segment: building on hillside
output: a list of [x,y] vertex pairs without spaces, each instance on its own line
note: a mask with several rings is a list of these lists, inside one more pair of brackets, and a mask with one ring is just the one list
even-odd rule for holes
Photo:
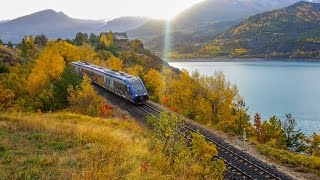
[[[128,41],[129,39],[126,33],[122,33],[116,32],[111,34],[113,34],[113,39],[123,41]],[[103,32],[105,33],[101,33],[100,35],[104,34],[106,36],[110,35],[109,34],[109,32]]]

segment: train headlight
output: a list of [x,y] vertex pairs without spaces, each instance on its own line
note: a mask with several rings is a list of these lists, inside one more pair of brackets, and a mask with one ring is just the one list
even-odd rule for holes
[[146,95],[146,93],[143,94]]
[[136,93],[135,96],[138,96]]

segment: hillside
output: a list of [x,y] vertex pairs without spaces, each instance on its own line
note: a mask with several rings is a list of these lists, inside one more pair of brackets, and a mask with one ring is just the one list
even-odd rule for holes
[[173,177],[185,179],[198,177],[190,172],[189,168],[180,168],[181,164],[174,169],[168,158],[163,155],[161,150],[152,146],[152,133],[131,120],[119,119],[104,119],[91,117],[68,113],[40,114],[34,114],[30,113],[26,114],[8,114],[2,113],[0,116],[0,177],[4,179],[9,179],[13,178],[18,179],[116,179],[120,177],[125,177],[129,179],[156,179],[160,177]]
[[202,53],[212,56],[218,56],[269,57],[297,57],[320,58],[320,4],[301,1],[288,7],[281,9],[255,15],[248,18],[239,24],[216,36],[214,40],[202,49]]
[[[229,1],[211,0],[207,0],[190,7],[179,14],[173,19],[170,22],[171,51],[176,51],[180,53],[191,53],[198,50],[198,47],[206,44],[218,33],[222,32],[239,23],[245,18],[255,14],[287,6],[298,1],[296,0],[278,0],[274,1],[262,0],[235,0]],[[162,54],[164,37],[167,23],[164,21],[152,20],[136,29],[130,30],[127,32],[130,38],[135,38],[143,40],[147,48],[148,48],[155,52]]]
[[1,45],[0,46],[0,65],[7,64],[12,65],[18,63],[23,63],[24,61],[18,54],[17,52],[12,49],[7,48]]

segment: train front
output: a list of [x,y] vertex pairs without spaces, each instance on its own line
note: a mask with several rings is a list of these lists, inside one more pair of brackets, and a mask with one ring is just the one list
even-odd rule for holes
[[140,78],[136,77],[129,79],[129,83],[131,87],[132,93],[132,98],[133,102],[137,104],[141,104],[147,101],[148,99],[148,94],[144,85]]

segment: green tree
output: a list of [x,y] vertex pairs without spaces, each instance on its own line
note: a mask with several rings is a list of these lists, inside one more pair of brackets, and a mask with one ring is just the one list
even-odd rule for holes
[[37,35],[34,40],[35,44],[39,47],[43,47],[46,46],[47,42],[48,42],[48,38],[43,34],[39,35]]
[[85,33],[78,32],[76,35],[75,39],[73,41],[75,45],[80,46],[84,44],[82,43],[87,43],[89,42],[88,37],[89,36]]
[[13,48],[13,43],[10,41],[9,40],[7,48],[8,47],[9,48]]
[[297,152],[300,152],[305,150],[304,137],[306,136],[301,132],[300,128],[299,130],[295,130],[297,124],[295,118],[289,113],[290,114],[286,114],[286,120],[282,122],[282,127],[286,136],[286,144],[289,150]]
[[74,88],[80,85],[82,80],[81,79],[81,78],[77,73],[74,68],[69,65],[67,66],[66,66],[60,78],[57,82],[54,83],[53,92],[53,101],[54,101],[52,105],[54,110],[64,109],[65,108],[69,106],[68,97],[68,89],[70,86]]

